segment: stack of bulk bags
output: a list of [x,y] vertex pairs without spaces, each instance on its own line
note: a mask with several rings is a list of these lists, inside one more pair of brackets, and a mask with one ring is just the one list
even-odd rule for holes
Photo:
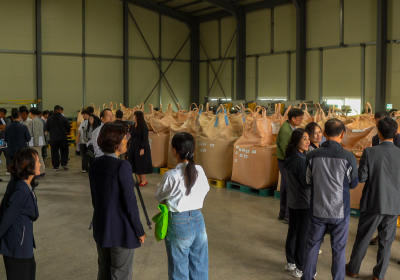
[[[277,146],[272,142],[273,138],[272,132],[271,119],[266,116],[266,108],[260,108],[255,112],[253,112],[245,118],[243,134],[236,142],[233,149],[233,160],[232,181],[258,189],[276,187],[278,182],[278,175],[279,173],[277,157]],[[259,110],[262,110],[262,115],[259,115]]]
[[[172,139],[176,133],[182,132],[186,132],[191,133],[195,140],[196,138],[196,130],[199,114],[198,110],[196,107],[194,110],[189,112],[187,118],[187,120],[183,123],[178,121],[174,121],[170,126],[170,132],[168,154],[168,158],[167,167],[171,169],[171,168],[175,168],[176,164],[177,166],[177,161],[170,151],[171,149],[171,143]],[[196,160],[196,156],[195,154],[195,158]]]
[[170,124],[176,121],[170,114],[166,114],[163,118],[159,112],[153,110],[152,105],[151,106],[151,113],[146,115],[146,123],[151,127],[151,131],[149,131],[149,142],[151,150],[151,154],[153,167],[159,168],[167,166],[168,156],[168,145],[170,133]]
[[303,120],[299,127],[300,128],[305,128],[307,124],[313,121],[313,119],[309,113],[308,112],[308,107],[306,103],[302,103],[299,105],[299,109],[301,109],[304,104],[305,108],[304,111],[303,109],[304,115]]
[[370,112],[359,116],[357,120],[351,123],[346,125],[346,133],[342,141],[343,148],[356,154],[360,154],[366,148],[372,146],[372,138],[377,134],[377,130],[374,119],[374,115],[372,113],[372,108],[368,102],[366,108],[370,107]]
[[213,115],[201,113],[200,115],[202,119],[199,123],[196,134],[196,163],[202,166],[207,177],[215,180],[226,181],[230,180],[232,173],[233,150],[234,144],[237,140],[242,135],[244,118],[242,113],[237,114],[235,115],[227,114],[227,109],[222,104],[217,111],[217,115]]

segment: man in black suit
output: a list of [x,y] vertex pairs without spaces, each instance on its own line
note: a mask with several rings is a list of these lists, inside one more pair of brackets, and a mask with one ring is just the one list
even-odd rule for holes
[[356,238],[350,261],[346,267],[346,275],[352,277],[357,277],[360,269],[361,263],[367,251],[370,239],[374,233],[375,229],[378,228],[379,242],[379,247],[377,259],[377,264],[373,270],[373,280],[384,279],[387,268],[389,264],[391,248],[393,242],[396,235],[397,223],[397,219],[400,214],[400,174],[398,171],[397,163],[400,156],[400,149],[393,144],[393,139],[397,133],[398,126],[396,121],[389,117],[385,117],[378,122],[378,133],[380,141],[379,145],[365,149],[361,158],[358,172],[359,182],[365,182],[365,184],[360,204],[360,216]]
[[[390,117],[390,113],[386,111],[378,111],[380,112],[376,112],[374,116],[376,125],[378,125],[378,122],[382,119],[386,117]],[[396,134],[393,139],[393,144],[399,148],[400,148],[400,134]],[[380,144],[380,140],[378,134],[374,136],[372,140],[372,146],[376,146]],[[375,235],[377,236],[370,241],[370,245],[378,245],[379,239],[379,235]]]
[[8,145],[10,157],[13,158],[15,153],[21,149],[28,147],[27,143],[29,143],[31,139],[31,136],[26,125],[20,123],[21,118],[19,111],[13,110],[12,115],[13,121],[10,125],[6,127],[5,134],[5,141]]

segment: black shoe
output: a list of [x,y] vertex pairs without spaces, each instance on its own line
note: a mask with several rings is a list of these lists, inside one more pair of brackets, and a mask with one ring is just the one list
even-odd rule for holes
[[285,218],[283,222],[285,224],[289,224],[289,218]]
[[284,220],[284,215],[280,214],[278,216],[278,220]]
[[53,171],[59,171],[59,167],[55,167],[54,166]]
[[0,182],[3,182],[3,179],[0,179]]
[[61,166],[63,167],[65,171],[69,170],[68,166],[66,165]]

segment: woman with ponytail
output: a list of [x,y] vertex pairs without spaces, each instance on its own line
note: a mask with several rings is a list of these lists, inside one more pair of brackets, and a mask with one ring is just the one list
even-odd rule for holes
[[168,258],[168,274],[170,280],[186,279],[201,280],[208,280],[208,242],[204,220],[201,211],[205,197],[210,188],[206,177],[203,168],[194,162],[194,154],[195,142],[193,137],[190,133],[182,132],[175,135],[172,140],[172,144],[171,152],[177,160],[178,164],[175,168],[166,172],[158,186],[155,196],[159,203],[166,204],[169,212],[168,230],[165,241]]
[[285,152],[286,157],[284,162],[288,177],[288,194],[289,222],[289,226],[286,243],[286,255],[287,263],[285,269],[287,271],[293,271],[293,277],[301,278],[303,269],[303,263],[306,247],[306,239],[310,217],[310,203],[311,189],[306,180],[307,164],[306,157],[310,144],[310,139],[309,132],[300,128],[293,131]]

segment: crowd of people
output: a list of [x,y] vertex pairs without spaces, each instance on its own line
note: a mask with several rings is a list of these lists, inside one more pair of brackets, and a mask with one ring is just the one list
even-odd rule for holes
[[[94,115],[92,106],[82,110],[83,121],[78,130],[77,137],[77,146],[82,158],[82,173],[88,172],[93,209],[93,236],[97,247],[98,257],[98,280],[127,280],[133,277],[133,262],[134,250],[145,242],[146,235],[141,222],[134,189],[133,173],[138,174],[140,186],[148,185],[146,175],[153,172],[147,126],[142,112],[135,112],[133,122],[123,121],[123,111],[117,111],[115,118],[111,109],[104,109],[100,114],[100,118]],[[68,170],[68,146],[67,135],[71,129],[69,122],[62,114],[62,108],[58,105],[42,120],[41,112],[37,108],[12,110],[10,121],[5,120],[6,110],[0,109],[2,122],[7,123],[1,131],[4,141],[3,153],[9,155],[7,170],[12,174],[0,206],[0,252],[3,256],[8,280],[35,280],[36,264],[33,251],[35,244],[32,223],[38,219],[39,214],[35,191],[35,179],[45,177],[42,146],[46,145],[46,139],[50,142],[53,170],[58,171],[60,163],[64,170]],[[208,279],[208,240],[204,221],[201,211],[205,197],[210,188],[203,169],[194,163],[195,140],[190,133],[178,133],[173,137],[171,151],[178,163],[177,168],[166,172],[158,186],[155,197],[159,203],[165,204],[169,212],[168,232],[165,237],[169,279]]]
[[[292,272],[294,277],[309,280],[315,278],[318,257],[325,235],[329,234],[332,250],[332,279],[343,280],[345,276],[358,277],[362,261],[370,244],[378,244],[377,264],[373,270],[373,279],[384,279],[389,263],[392,244],[396,234],[397,218],[400,213],[400,174],[396,169],[396,161],[400,156],[400,137],[397,133],[398,125],[387,112],[376,112],[375,117],[378,134],[372,140],[373,147],[365,149],[358,163],[353,153],[343,149],[341,145],[346,129],[342,121],[333,118],[326,122],[323,129],[316,123],[310,123],[303,129],[297,127],[303,122],[304,112],[296,108],[288,112],[288,120],[282,126],[277,137],[277,152],[279,169],[282,175],[280,209],[278,219],[289,225],[285,246],[286,260],[285,270]],[[88,173],[93,207],[93,234],[98,254],[98,279],[132,279],[134,250],[145,242],[146,234],[141,223],[134,188],[133,173],[138,175],[140,186],[147,185],[147,174],[152,173],[152,165],[147,126],[142,112],[136,110],[132,122],[123,121],[123,111],[117,111],[115,117],[111,109],[104,109],[97,118],[92,107],[88,107],[81,111],[84,120],[77,131],[77,147],[81,155],[83,173]],[[61,167],[67,171],[69,151],[67,137],[71,127],[60,106],[56,105],[53,112],[40,112],[36,107],[12,109],[11,116],[6,117],[8,111],[0,107],[0,150],[6,157],[7,172],[12,175],[0,206],[0,253],[4,257],[7,279],[35,279],[36,267],[33,250],[35,246],[32,223],[38,219],[39,213],[34,190],[37,185],[36,179],[45,178],[45,163],[47,144],[51,145],[51,162],[55,172]],[[205,224],[201,211],[204,200],[210,188],[204,170],[194,162],[195,141],[190,133],[176,133],[171,142],[171,152],[178,162],[176,168],[166,172],[157,187],[155,198],[160,204],[165,204],[168,210],[168,229],[165,237],[169,279],[208,279],[208,242]],[[350,189],[356,188],[360,182],[365,184],[360,204],[360,216],[356,238],[350,260],[346,265],[345,252],[349,230],[350,210]],[[379,235],[371,240],[377,228]]]
[[[279,219],[289,224],[286,242],[286,261],[285,270],[292,272],[294,277],[304,280],[312,280],[317,275],[316,271],[318,256],[321,252],[320,248],[326,234],[330,235],[332,251],[332,265],[331,272],[334,280],[342,280],[347,276],[357,278],[369,244],[379,244],[376,265],[373,270],[373,280],[384,280],[390,259],[391,247],[396,235],[397,221],[400,211],[400,176],[396,166],[400,153],[400,142],[397,122],[391,118],[388,112],[376,112],[375,119],[378,133],[372,140],[372,147],[365,149],[358,163],[354,154],[343,149],[341,143],[346,132],[344,123],[337,119],[330,119],[325,123],[323,140],[321,127],[315,123],[309,123],[305,129],[295,128],[303,121],[304,113],[301,109],[292,109],[288,114],[288,120],[282,126],[277,137],[278,161],[279,168],[282,175]],[[345,252],[349,230],[350,208],[350,189],[356,188],[360,183],[365,183],[360,204],[360,216],[357,233],[350,260],[347,265]],[[378,236],[371,240],[377,228]]]

